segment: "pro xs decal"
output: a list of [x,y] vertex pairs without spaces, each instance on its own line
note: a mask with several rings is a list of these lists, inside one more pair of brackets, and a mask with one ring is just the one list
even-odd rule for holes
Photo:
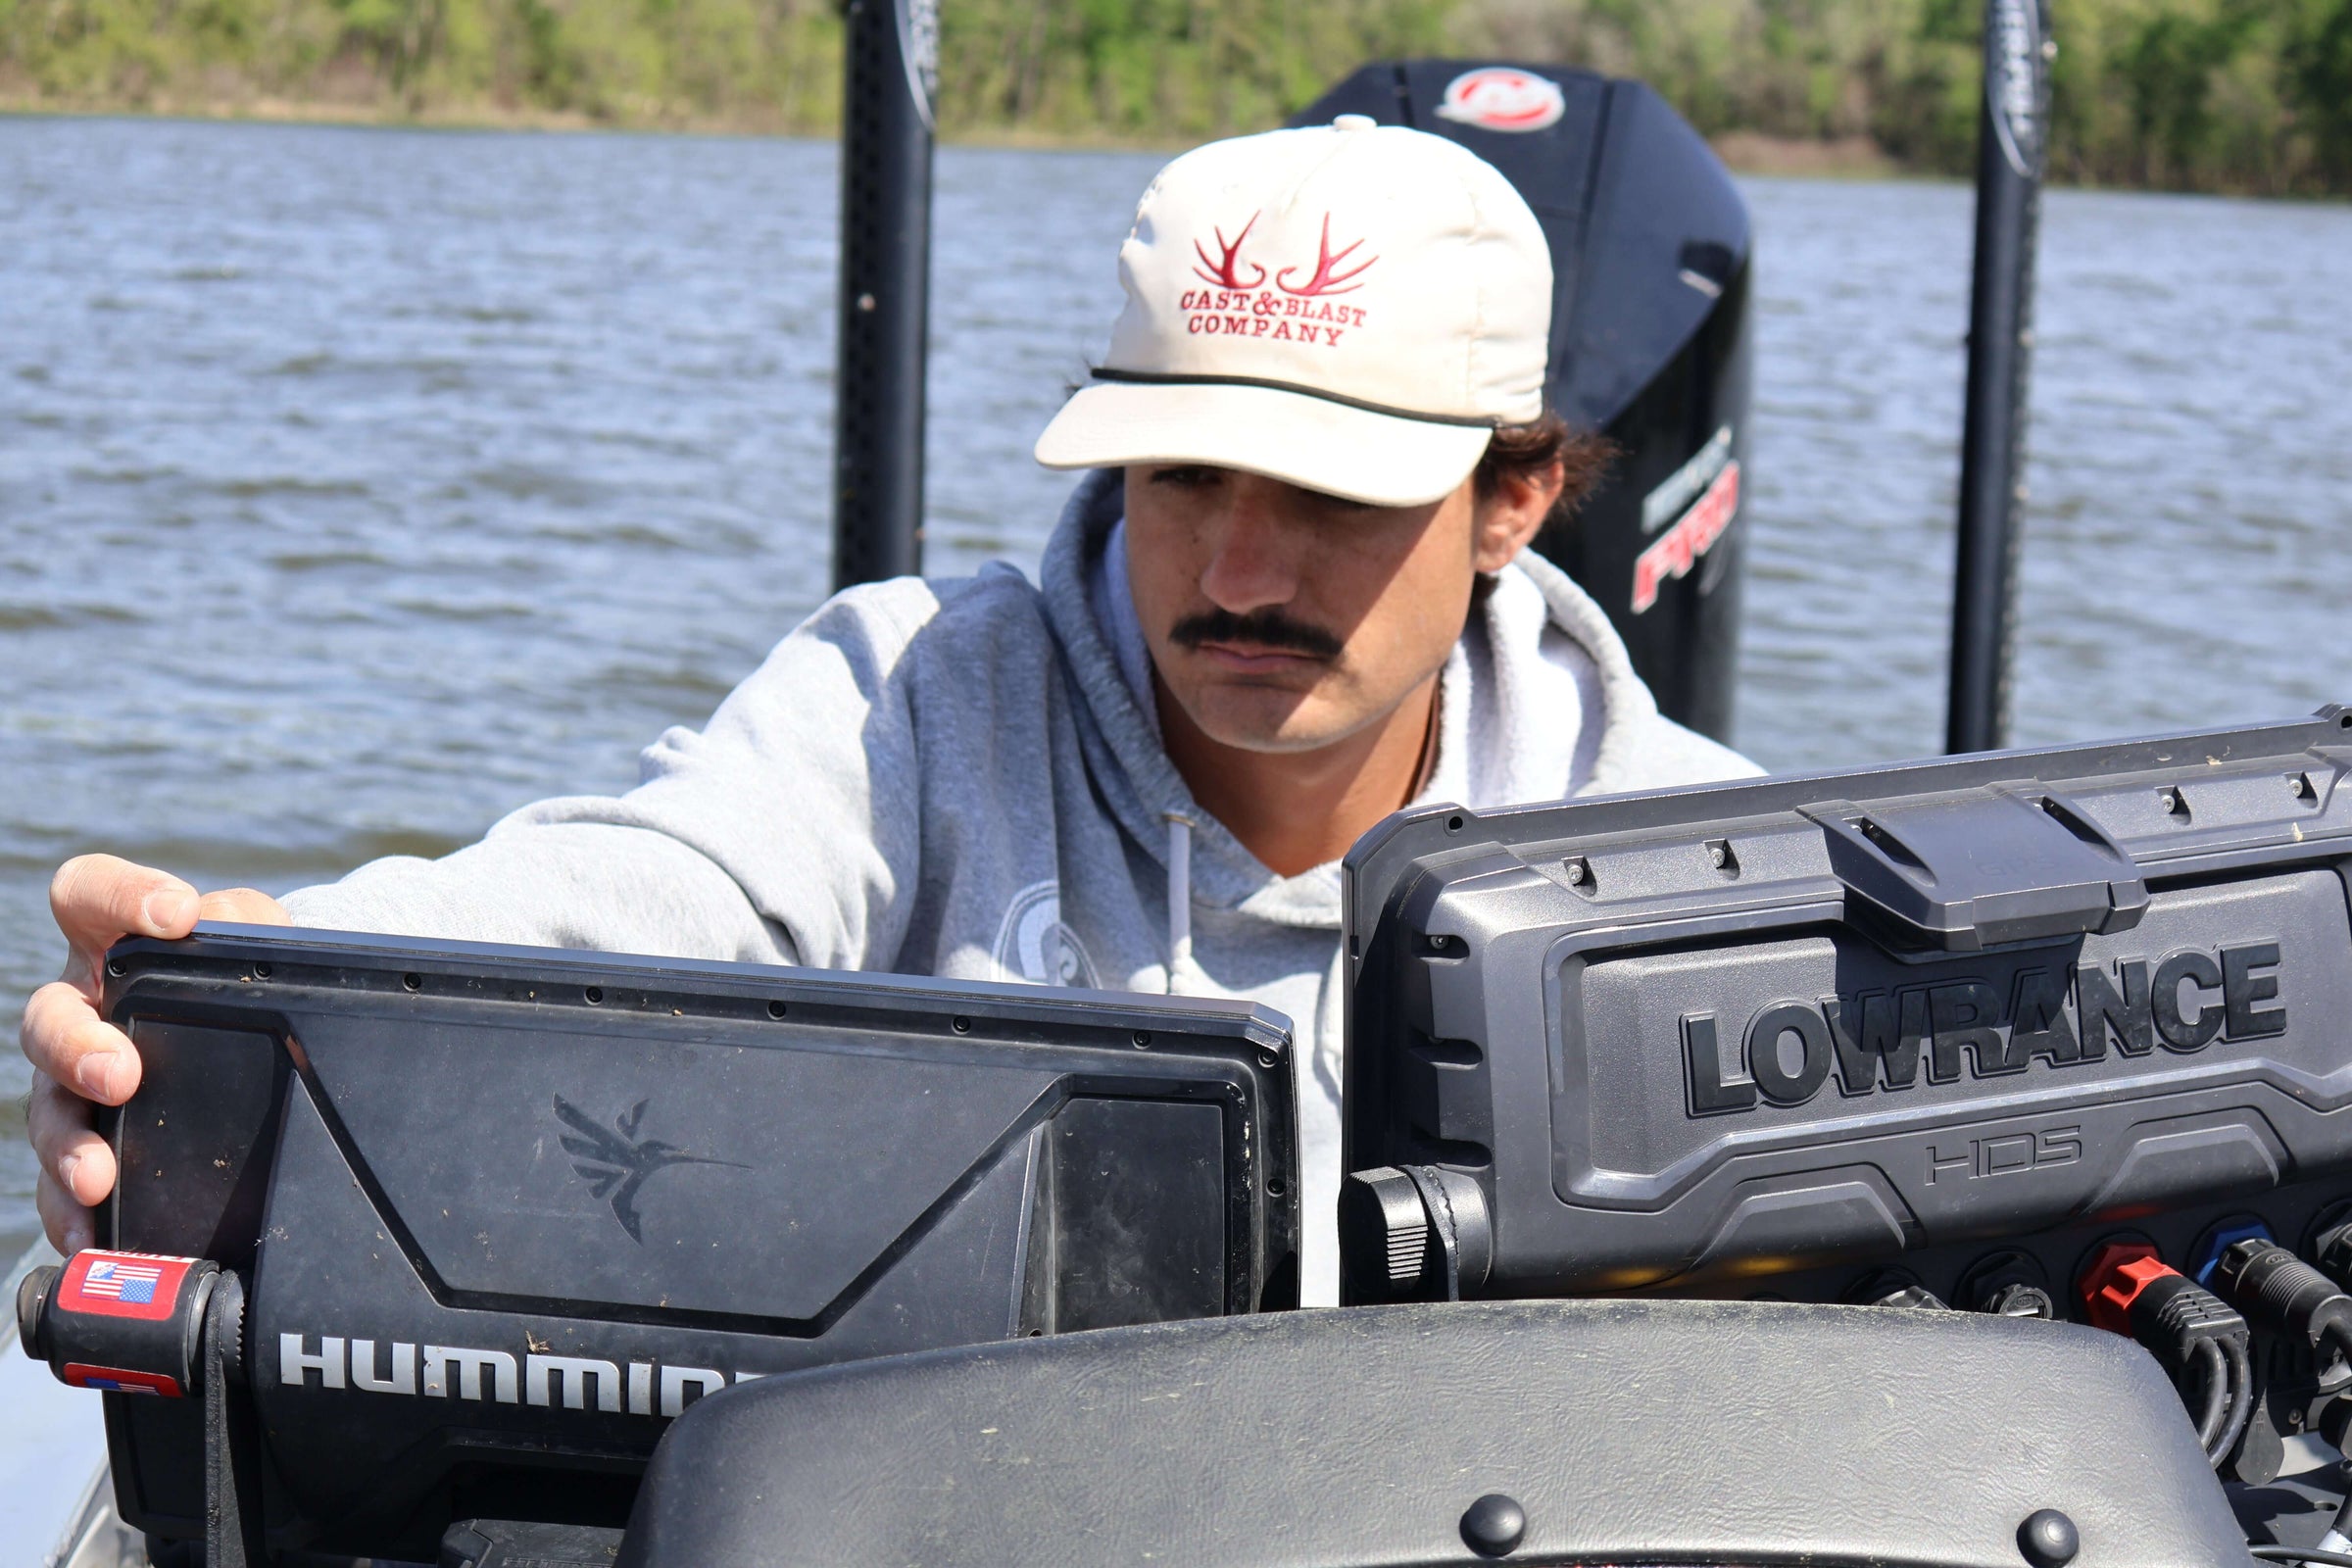
[[1936,1084],[2023,1073],[2035,1062],[2054,1070],[2103,1061],[2111,1045],[2122,1057],[2145,1056],[2157,1049],[2192,1055],[2218,1040],[2240,1042],[2283,1035],[2288,1021],[2279,987],[2280,947],[2274,941],[2209,950],[2181,950],[2160,958],[2023,969],[2006,994],[1984,979],[1961,977],[1893,990],[1770,1003],[1727,1033],[1711,1010],[1687,1013],[1680,1020],[1690,1116],[1696,1117],[1805,1104],[1835,1077],[1840,1095],[1850,1098]]
[[[1713,468],[1696,500],[1636,559],[1630,601],[1630,610],[1638,615],[1653,607],[1665,582],[1685,577],[1726,536],[1736,519],[1740,503],[1741,466],[1730,456],[1730,426],[1726,426],[1697,456],[1645,502],[1644,527],[1652,526],[1649,518],[1661,496],[1712,463]],[[1702,592],[1709,585],[1702,574]]]

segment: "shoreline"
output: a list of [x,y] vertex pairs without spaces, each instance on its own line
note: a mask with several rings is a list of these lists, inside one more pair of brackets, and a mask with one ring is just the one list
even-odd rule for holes
[[[648,135],[830,142],[836,139],[835,123],[788,123],[771,117],[657,116],[629,119],[482,103],[410,110],[378,102],[265,97],[109,103],[62,103],[0,90],[0,119],[121,119],[471,133]],[[1748,177],[1968,184],[1967,175],[1897,160],[1865,135],[1813,140],[1739,129],[1709,138],[1709,144],[1733,173]],[[940,135],[940,147],[1175,155],[1199,144],[1188,136],[1140,137],[1015,126],[958,126]],[[2279,194],[2241,190],[2191,190],[2158,184],[2100,184],[2055,176],[2047,188],[2231,200],[2340,205],[2349,198],[2307,193]]]
[[[479,104],[408,109],[383,103],[268,97],[179,100],[161,98],[144,103],[59,102],[0,91],[0,118],[176,120],[207,122],[314,125],[420,130],[673,135],[833,141],[833,125],[795,124],[759,117],[660,116],[634,120],[596,117],[580,112]],[[1733,172],[1749,174],[1871,179],[1941,177],[1892,159],[1866,136],[1817,141],[1736,130],[1710,139],[1715,150]],[[1014,126],[956,127],[940,136],[940,146],[1076,151],[1179,152],[1197,144],[1188,136],[1135,137]]]

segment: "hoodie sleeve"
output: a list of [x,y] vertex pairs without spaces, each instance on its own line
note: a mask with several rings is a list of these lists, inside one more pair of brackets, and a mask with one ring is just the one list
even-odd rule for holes
[[1664,787],[1724,781],[1762,776],[1766,770],[1740,753],[1660,714],[1652,716],[1645,727],[1641,771],[1644,776],[1638,787]]
[[643,754],[640,786],[619,797],[568,797],[540,802],[508,815],[481,842],[435,860],[397,857],[368,863],[335,883],[297,891],[284,901],[298,922],[316,927],[682,956],[856,968],[888,961],[904,935],[906,898],[918,873],[917,747],[902,662],[909,642],[940,609],[939,585],[909,578],[849,591],[825,604],[722,703],[703,731],[672,727]]

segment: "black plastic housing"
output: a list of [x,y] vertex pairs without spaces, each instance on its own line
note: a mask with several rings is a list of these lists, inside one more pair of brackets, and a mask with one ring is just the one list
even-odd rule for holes
[[[1841,1300],[1866,1273],[1897,1265],[1944,1300],[1973,1302],[1991,1269],[2037,1286],[2079,1315],[2071,1283],[2093,1245],[2129,1230],[2184,1270],[2215,1227],[2254,1219],[2298,1248],[2352,1192],[2352,711],[2333,707],[2305,721],[1486,812],[1441,807],[1397,816],[1357,845],[1346,864],[1350,977],[1344,1157],[1350,1172],[1428,1164],[1476,1183],[1493,1236],[1488,1273],[1464,1294],[1514,1297],[1644,1291]],[[1396,1265],[1360,1235],[1348,1266],[1355,1295],[1376,1299]]]
[[844,1365],[725,1394],[678,1421],[650,1472],[615,1568],[801,1562],[858,1568],[1179,1563],[1189,1568],[1479,1568],[1466,1515],[1483,1496],[1501,1494],[1524,1513],[1525,1539],[1504,1561],[1544,1564],[1887,1564],[2020,1568],[2018,1533],[2028,1517],[2055,1508],[2080,1532],[2075,1568],[2206,1568],[2246,1560],[2238,1526],[2157,1365],[2127,1340],[2086,1329],[1956,1312],[1696,1301],[1585,1301],[1352,1308],[1135,1329]]
[[[272,1545],[431,1561],[446,1524],[468,1516],[618,1525],[666,1418],[719,1386],[848,1358],[1058,1331],[1258,1310],[1296,1302],[1297,1178],[1288,1026],[1250,1004],[207,925],[185,943],[126,942],[109,955],[106,1010],[140,1045],[146,1076],[112,1130],[123,1171],[106,1219],[112,1246],[210,1258],[247,1278],[246,1388],[260,1426],[266,1524]],[[201,1535],[205,1454],[195,1402],[106,1396],[117,1497],[127,1522],[166,1536]]]
[[[1546,530],[1535,548],[1570,572],[1606,611],[1666,714],[1721,740],[1732,738],[1745,532],[1737,525],[1747,468],[1751,384],[1750,222],[1744,199],[1706,142],[1646,84],[1565,68],[1473,60],[1410,60],[1367,64],[1294,118],[1292,124],[1319,124],[1349,113],[1452,138],[1496,167],[1529,202],[1548,240],[1555,276],[1547,399],[1576,427],[1603,432],[1618,450],[1613,469],[1569,524]],[[1447,112],[1448,85],[1493,70],[1522,73],[1558,90],[1558,117],[1527,128],[1500,128]]]

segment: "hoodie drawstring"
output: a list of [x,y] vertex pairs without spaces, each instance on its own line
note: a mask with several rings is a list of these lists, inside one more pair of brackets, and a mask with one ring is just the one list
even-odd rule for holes
[[1167,928],[1168,934],[1167,994],[1176,995],[1178,967],[1192,964],[1190,861],[1192,818],[1180,812],[1170,811],[1163,814],[1168,827],[1167,889]]

